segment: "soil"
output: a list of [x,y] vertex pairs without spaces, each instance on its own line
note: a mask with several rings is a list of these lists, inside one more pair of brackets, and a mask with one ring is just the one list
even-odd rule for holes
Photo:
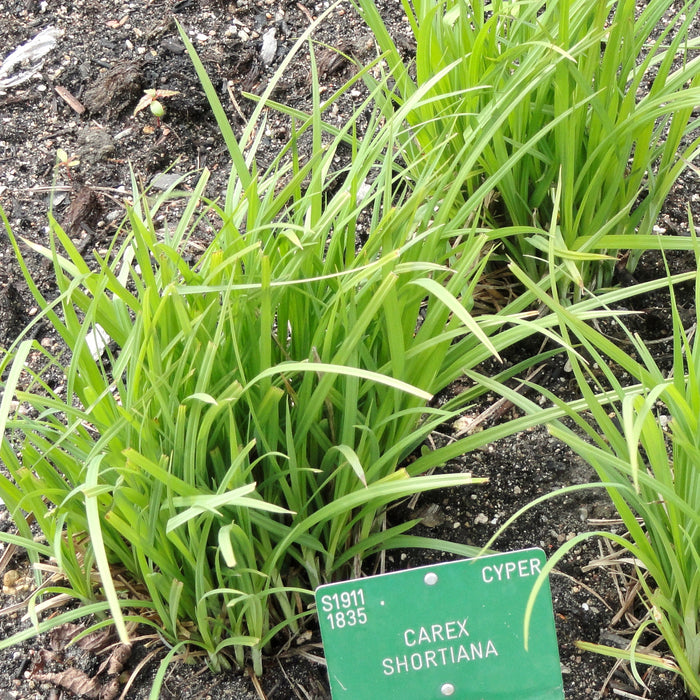
[[[16,234],[45,245],[48,208],[84,249],[106,247],[123,214],[133,172],[140,183],[165,188],[172,177],[207,167],[211,172],[210,197],[223,192],[231,163],[175,24],[179,22],[193,40],[238,134],[255,105],[241,93],[261,93],[295,40],[328,5],[279,0],[238,0],[234,3],[199,0],[143,0],[109,4],[94,0],[0,0],[0,44],[4,57],[48,27],[60,30],[55,47],[45,56],[39,70],[24,82],[0,88],[0,202]],[[604,543],[592,539],[573,550],[550,579],[566,698],[577,699],[618,696],[684,700],[689,697],[673,674],[648,669],[642,689],[623,665],[576,649],[576,639],[616,644],[627,638],[641,612],[637,606],[623,606],[631,572],[623,566],[602,566],[598,561],[610,554]],[[420,517],[415,533],[482,546],[504,520],[526,502],[567,484],[594,481],[594,472],[541,428],[514,436],[457,460],[457,466],[489,479],[488,485],[427,495],[391,510],[392,520]],[[138,639],[126,650],[107,635],[94,635],[67,649],[66,642],[81,628],[62,628],[0,653],[0,700],[31,698],[115,697],[146,698],[166,647],[159,639]],[[312,628],[268,658],[260,680],[236,668],[214,675],[198,657],[172,662],[161,698],[329,698],[320,635]],[[617,528],[609,501],[601,490],[585,490],[531,510],[496,542],[500,551],[538,546],[549,553],[577,533],[602,527]],[[362,62],[377,56],[372,36],[348,3],[336,6],[316,33],[322,90],[331,92],[352,74],[352,65],[325,47],[339,48]],[[0,235],[0,347],[8,347],[37,311],[4,231]],[[0,571],[5,577],[0,603],[0,636],[9,636],[26,624],[15,605],[26,597],[24,556],[0,544]],[[660,357],[667,353],[670,322],[668,298],[661,294],[634,301],[636,329]],[[665,207],[658,226],[676,234],[688,230],[687,205],[698,220],[700,193],[696,175],[690,172],[679,181]],[[274,98],[304,111],[310,107],[311,75],[307,51],[300,54],[277,88]],[[398,0],[376,2],[394,37],[411,54],[410,31]],[[449,554],[409,550],[388,554],[385,564],[390,571],[451,559]],[[272,159],[289,133],[285,120],[271,112],[260,153],[262,164]],[[161,98],[167,113],[158,121],[146,109],[133,114],[146,89],[176,91],[180,94]],[[571,378],[562,362],[553,360],[538,381],[565,394]],[[55,287],[50,269],[36,256],[26,256],[32,275],[42,292],[50,296]],[[664,274],[660,257],[646,253],[635,273],[640,281]],[[358,95],[349,94],[330,118],[342,124]],[[694,311],[694,289],[688,285],[679,290],[679,303],[691,315]],[[695,261],[679,254],[670,258],[675,270],[694,269]],[[50,347],[55,341],[48,328],[37,327],[37,339]],[[7,512],[0,508],[0,529],[13,529]],[[64,166],[56,166],[57,148],[69,156]],[[28,69],[18,64],[7,80]]]

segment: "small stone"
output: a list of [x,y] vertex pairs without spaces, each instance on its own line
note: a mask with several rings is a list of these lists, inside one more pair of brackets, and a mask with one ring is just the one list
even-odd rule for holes
[[18,571],[13,569],[9,569],[3,576],[3,587],[10,587],[14,586],[19,579],[20,575]]
[[440,525],[444,523],[445,519],[444,515],[441,513],[439,505],[431,504],[425,508],[421,516],[421,524],[428,528],[432,528]]
[[273,60],[276,54],[277,49],[276,28],[273,27],[264,33],[263,38],[262,46],[260,54],[262,60],[265,65],[269,65]]
[[182,174],[172,173],[157,173],[151,181],[151,187],[162,190],[166,190],[175,186],[182,178]]
[[101,161],[104,161],[114,156],[116,148],[115,140],[106,129],[95,127],[90,127],[81,131],[78,138],[80,154],[81,159],[90,164],[94,164]]
[[299,635],[296,639],[296,644],[301,645],[312,640],[313,634],[311,630],[305,630],[299,634]]
[[20,595],[29,591],[31,586],[31,580],[29,577],[23,576],[17,570],[9,569],[3,576],[3,582],[2,591],[4,595],[15,596]]

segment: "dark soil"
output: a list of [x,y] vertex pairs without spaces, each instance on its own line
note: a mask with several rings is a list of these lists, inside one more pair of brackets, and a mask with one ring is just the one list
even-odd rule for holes
[[[62,30],[55,48],[44,57],[43,67],[25,83],[0,89],[0,201],[15,234],[46,245],[48,208],[85,250],[106,248],[122,216],[133,170],[140,184],[167,187],[168,177],[207,167],[212,173],[209,197],[222,194],[230,166],[225,147],[174,23],[180,22],[195,44],[238,133],[255,106],[241,92],[261,93],[295,40],[328,5],[279,0],[177,0],[143,0],[109,4],[94,0],[0,0],[0,59],[47,27]],[[603,543],[591,539],[568,555],[550,581],[567,699],[621,696],[684,700],[688,697],[675,677],[652,669],[646,673],[647,691],[639,687],[625,667],[575,648],[576,639],[617,645],[643,613],[634,604],[615,622],[630,584],[628,569],[595,564],[610,553]],[[565,485],[593,481],[594,473],[543,429],[533,429],[459,459],[459,467],[490,479],[489,485],[425,496],[391,510],[391,519],[422,518],[416,533],[482,546],[500,524],[527,501]],[[114,638],[94,636],[66,650],[66,642],[77,630],[63,629],[0,653],[0,699],[110,697],[146,698],[166,647],[157,639],[135,640],[131,648],[113,647]],[[320,638],[313,628],[267,659],[264,675],[258,680],[237,669],[213,675],[198,657],[172,662],[162,698],[329,698]],[[585,490],[533,509],[497,541],[499,551],[539,546],[549,553],[577,533],[616,525],[608,497],[600,490]],[[352,65],[323,46],[337,47],[362,62],[377,56],[372,35],[346,3],[334,10],[316,34],[322,88],[330,92],[351,76]],[[0,233],[0,347],[8,347],[37,311],[4,231]],[[5,577],[0,603],[0,635],[5,638],[23,627],[23,609],[12,608],[27,596],[25,557],[0,544],[0,571]],[[633,302],[636,328],[659,356],[668,353],[670,318],[667,296],[660,294]],[[687,205],[697,213],[700,194],[696,175],[690,173],[677,183],[658,225],[672,233],[687,232]],[[274,98],[302,110],[310,108],[311,75],[307,53],[302,52],[279,85]],[[406,52],[411,52],[410,32],[398,0],[380,0],[377,5]],[[447,553],[412,551],[389,553],[385,564],[392,570],[452,559]],[[260,158],[271,160],[288,135],[287,122],[270,113]],[[148,109],[132,114],[145,89],[172,90],[180,94],[162,100],[167,112],[159,124]],[[572,378],[561,362],[554,360],[538,380],[565,394]],[[34,255],[27,256],[33,279],[48,297],[55,290],[51,270]],[[640,281],[664,274],[659,256],[647,254],[635,273]],[[331,117],[342,125],[359,95],[349,94]],[[695,310],[691,285],[679,290],[679,303],[689,314]],[[695,269],[690,254],[671,256],[673,270]],[[263,37],[274,29],[277,44],[272,54],[262,56]],[[56,341],[48,328],[37,326],[36,337],[48,347]],[[75,164],[56,168],[56,149],[63,149]],[[13,529],[6,511],[0,510],[0,529]]]

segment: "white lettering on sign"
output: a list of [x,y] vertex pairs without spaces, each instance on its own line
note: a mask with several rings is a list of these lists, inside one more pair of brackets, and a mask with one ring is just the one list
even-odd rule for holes
[[365,609],[365,592],[361,587],[353,590],[321,596],[321,608],[327,615],[325,616],[332,631],[367,624],[367,613]]
[[434,624],[429,627],[421,627],[417,630],[410,628],[404,631],[404,641],[406,645],[410,647],[427,643],[443,642],[457,639],[463,636],[470,636],[466,627],[467,623],[467,619],[460,620],[451,621],[441,624]]
[[365,605],[364,592],[362,588],[356,590],[344,591],[339,594],[337,593],[325,595],[321,596],[321,604],[324,612],[332,612],[337,609],[346,609]]
[[486,565],[482,569],[482,580],[486,583],[498,582],[519,577],[529,577],[540,573],[540,560],[535,558],[520,560],[516,562],[506,562],[499,564]]
[[484,659],[490,656],[499,656],[492,639],[485,642],[480,641],[427,650],[385,658],[382,660],[383,674],[389,676],[453,664]]
[[363,588],[321,596],[321,607],[324,613],[329,613],[325,616],[328,620],[331,630],[350,628],[368,623],[368,619],[365,608],[365,600]]

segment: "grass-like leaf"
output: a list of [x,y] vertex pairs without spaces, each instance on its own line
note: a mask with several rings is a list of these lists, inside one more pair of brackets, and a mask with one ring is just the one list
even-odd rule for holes
[[[671,0],[651,0],[638,15],[634,1],[574,0],[564,2],[494,1],[473,3],[463,0],[403,2],[416,42],[415,75],[404,62],[373,1],[357,0],[356,4],[376,36],[395,82],[382,101],[385,115],[408,109],[407,118],[412,128],[404,137],[403,146],[412,155],[432,151],[454,166],[459,197],[470,207],[487,181],[495,193],[482,213],[485,225],[494,228],[536,226],[540,235],[502,235],[503,250],[536,281],[550,273],[547,251],[551,244],[560,267],[553,282],[575,295],[611,283],[618,250],[631,250],[627,267],[632,270],[642,250],[659,245],[651,234],[663,201],[679,174],[699,154],[700,142],[694,134],[699,123],[692,113],[700,98],[700,59],[695,54],[698,42],[687,34],[700,5],[694,0],[673,11]],[[687,240],[674,239],[663,244],[687,249]],[[671,19],[658,36],[657,28],[670,11]],[[638,91],[643,81],[650,84],[640,97]],[[428,98],[413,102],[419,90]]]

